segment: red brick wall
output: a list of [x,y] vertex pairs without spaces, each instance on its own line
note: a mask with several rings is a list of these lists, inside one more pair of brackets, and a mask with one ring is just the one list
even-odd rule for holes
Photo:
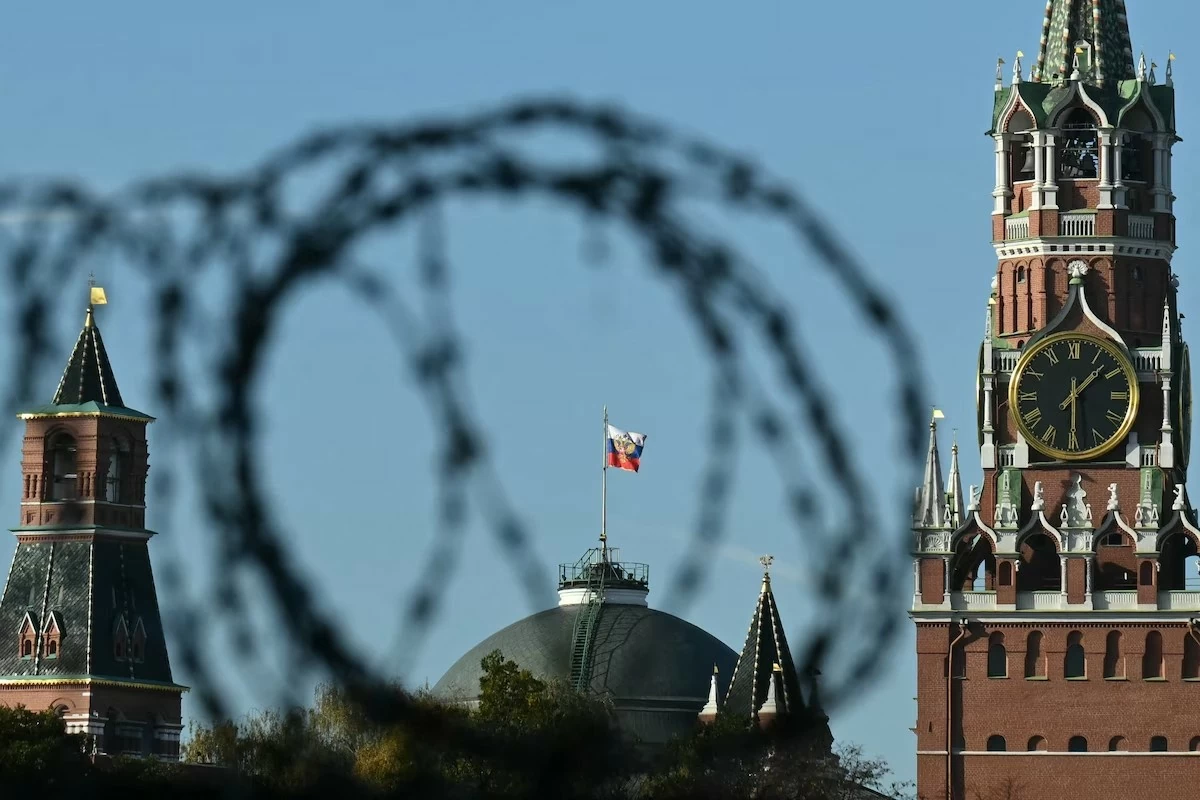
[[[1027,784],[1019,795],[1022,800],[1120,797],[1195,798],[1200,777],[1200,756],[1182,755],[1200,734],[1200,714],[1193,713],[1200,690],[1200,682],[1181,679],[1185,624],[1029,623],[1000,624],[974,629],[963,645],[966,677],[954,681],[956,729],[961,730],[960,751],[955,757],[959,799],[974,800],[1011,779]],[[945,658],[952,631],[943,623],[919,623],[917,639],[918,673],[918,794],[925,798],[945,798],[946,697]],[[1142,680],[1142,662],[1147,632],[1160,631],[1163,641],[1164,680]],[[1063,676],[1067,636],[1074,631],[1082,632],[1086,661],[1086,680],[1068,680]],[[1028,680],[1024,677],[1027,634],[1040,630],[1046,679]],[[1008,678],[988,678],[988,637],[996,631],[1004,634],[1007,653]],[[1107,636],[1113,630],[1120,631],[1125,680],[1103,679]],[[1152,736],[1167,736],[1170,755],[1107,755],[1112,738],[1121,736],[1128,752],[1147,753]],[[1090,755],[1067,754],[1068,742],[1072,736],[1086,736]],[[989,737],[1005,736],[1008,754],[985,753]],[[1046,754],[1022,755],[1034,735],[1045,739]]]

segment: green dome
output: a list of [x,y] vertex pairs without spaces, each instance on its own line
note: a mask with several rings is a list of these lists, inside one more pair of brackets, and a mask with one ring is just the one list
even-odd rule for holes
[[[692,729],[708,697],[713,666],[718,667],[718,686],[722,697],[737,661],[736,652],[704,630],[670,614],[641,605],[605,602],[596,623],[590,685],[592,692],[612,698],[621,730],[648,744],[661,744]],[[434,686],[434,695],[454,701],[472,701],[478,699],[482,657],[495,650],[541,679],[570,681],[573,632],[583,605],[566,605],[536,613],[498,631],[464,654]]]

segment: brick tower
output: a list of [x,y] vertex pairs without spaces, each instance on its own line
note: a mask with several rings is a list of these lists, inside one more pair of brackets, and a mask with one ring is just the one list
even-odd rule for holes
[[[145,527],[145,489],[148,466],[146,427],[153,418],[124,406],[90,303],[83,328],[52,402],[19,415],[25,421],[20,518],[16,528],[17,546],[0,601],[0,628],[8,638],[0,640],[0,704],[55,709],[65,718],[68,731],[88,734],[93,753],[140,754],[173,761],[178,758],[182,686],[173,683],[147,546],[154,533]],[[103,290],[93,287],[91,301],[104,302]]]
[[1200,782],[1200,584],[1195,577],[1200,529],[1185,490],[1191,411],[1189,358],[1177,311],[1171,152],[1176,139],[1172,71],[1133,56],[1123,0],[1048,0],[1037,61],[1025,75],[1019,53],[1008,86],[998,64],[991,135],[996,149],[992,237],[998,260],[978,362],[977,421],[983,487],[962,493],[954,444],[948,489],[943,485],[935,421],[931,423],[928,461],[914,516],[914,594],[911,614],[918,631],[917,794],[926,800],[1154,797],[1195,798]]

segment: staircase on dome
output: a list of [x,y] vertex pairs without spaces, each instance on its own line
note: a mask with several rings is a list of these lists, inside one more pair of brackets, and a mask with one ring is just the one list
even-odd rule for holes
[[577,691],[586,691],[591,683],[593,650],[595,635],[605,603],[634,603],[645,605],[645,596],[648,592],[648,564],[619,561],[619,549],[602,546],[590,549],[574,564],[559,564],[559,585],[560,605],[579,605],[572,635],[570,682]]

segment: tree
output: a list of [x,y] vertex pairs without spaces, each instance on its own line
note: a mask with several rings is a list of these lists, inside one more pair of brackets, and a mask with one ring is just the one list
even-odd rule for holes
[[0,707],[0,783],[7,791],[19,787],[34,790],[61,790],[81,784],[89,765],[83,753],[83,736],[67,733],[63,719],[52,710],[33,712],[20,705],[16,707]]

